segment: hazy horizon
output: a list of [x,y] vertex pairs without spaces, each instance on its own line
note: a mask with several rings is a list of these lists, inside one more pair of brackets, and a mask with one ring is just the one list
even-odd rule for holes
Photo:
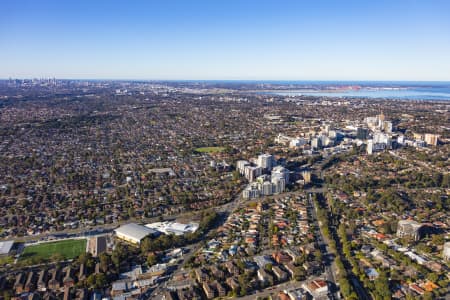
[[337,80],[329,79],[331,80],[301,79],[182,79],[152,79],[138,78],[134,79],[128,78],[82,78],[84,77],[76,78],[60,78],[53,76],[47,77],[16,77],[0,78],[0,81],[17,80],[43,80],[52,79],[66,81],[95,81],[138,82],[194,82],[203,82],[207,83],[220,82],[264,83],[283,84],[291,83],[298,84],[307,84],[311,83],[316,84],[327,84],[331,83],[338,84],[365,83],[388,84],[442,84],[450,84],[450,80],[440,81],[442,80],[367,80],[363,79],[351,80]]

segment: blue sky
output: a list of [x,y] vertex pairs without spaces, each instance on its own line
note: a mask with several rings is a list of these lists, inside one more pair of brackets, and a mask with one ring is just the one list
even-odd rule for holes
[[273,1],[217,0],[197,1],[193,0],[127,1],[101,0],[31,1],[1,0],[0,7],[0,78],[56,77],[61,78],[144,79],[232,79],[317,80],[450,80],[450,1],[442,0],[409,1],[405,0],[350,1],[344,0]]

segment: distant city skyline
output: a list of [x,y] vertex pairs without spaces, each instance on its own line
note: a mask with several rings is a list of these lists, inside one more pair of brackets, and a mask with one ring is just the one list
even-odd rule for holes
[[74,79],[173,80],[273,80],[386,81],[450,81],[450,1],[415,1],[411,0],[389,1],[265,1],[90,1],[4,1],[0,13],[0,78],[39,78],[50,77]]

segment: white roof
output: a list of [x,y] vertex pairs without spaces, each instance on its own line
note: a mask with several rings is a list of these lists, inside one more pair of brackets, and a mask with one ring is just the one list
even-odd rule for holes
[[413,220],[400,220],[399,223],[399,225],[403,226],[406,225],[410,225],[415,228],[418,228],[422,226],[423,225]]
[[14,241],[0,241],[0,255],[5,255],[9,253],[14,243]]
[[139,241],[146,237],[147,236],[155,233],[156,232],[152,229],[135,223],[131,223],[124,225],[114,230],[116,234],[123,235],[135,240]]
[[183,224],[184,223],[170,222],[154,222],[156,223],[146,224],[145,226],[152,229],[156,230],[165,234],[173,233],[177,235],[181,235],[187,232],[195,232],[198,228],[199,224],[195,223]]
[[189,224],[173,223],[171,225],[170,223],[169,229],[177,230],[182,231],[188,230],[187,229],[191,226]]
[[282,166],[275,166],[272,171],[272,173],[280,173],[285,172],[288,170]]

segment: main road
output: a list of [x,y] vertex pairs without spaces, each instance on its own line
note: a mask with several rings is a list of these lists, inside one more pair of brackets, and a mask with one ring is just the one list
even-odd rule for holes
[[[173,220],[179,218],[188,218],[196,213],[192,211],[172,215],[158,216],[147,218],[132,218],[125,220],[123,220],[113,223],[98,225],[82,227],[51,232],[47,232],[40,234],[23,236],[14,238],[15,242],[29,242],[43,240],[53,237],[58,238],[70,238],[83,236],[87,237],[111,232],[120,225],[132,222],[145,223],[150,223],[160,221],[161,219],[166,220]],[[241,190],[230,202],[220,205],[213,209],[217,212],[226,214],[235,210],[241,203]],[[9,240],[12,238],[0,238],[0,240]]]
[[[167,285],[173,278],[176,273],[183,272],[183,268],[185,264],[201,247],[201,241],[194,244],[184,247],[184,248],[189,250],[189,251],[177,264],[171,274],[166,280],[165,282],[161,282],[156,288],[148,293],[148,295],[144,295],[141,299],[152,299],[159,295],[163,293]],[[221,225],[225,222],[229,214],[238,208],[241,203],[242,199],[240,196],[241,192],[234,197],[232,201],[220,206],[213,209],[222,216],[218,221]]]
[[321,226],[318,222],[317,215],[316,211],[318,211],[313,200],[312,202],[312,192],[308,190],[308,210],[309,210],[314,223],[317,225],[317,230],[315,234],[319,248],[322,253],[324,261],[325,261],[324,266],[327,281],[331,282],[335,286],[331,286],[331,290],[329,296],[330,299],[339,299],[336,289],[337,285],[336,277],[336,272],[337,268],[333,256],[333,254],[329,252],[328,247],[328,242],[324,242],[328,239],[323,234]]

